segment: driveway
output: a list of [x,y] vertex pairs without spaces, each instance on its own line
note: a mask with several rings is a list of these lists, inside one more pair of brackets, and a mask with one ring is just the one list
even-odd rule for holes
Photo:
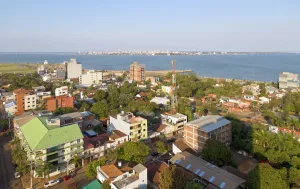
[[19,179],[15,179],[14,176],[14,169],[12,165],[12,161],[10,151],[10,147],[9,149],[8,144],[11,138],[8,136],[2,135],[4,136],[0,136],[0,189],[21,189],[23,188],[21,182],[19,177]]

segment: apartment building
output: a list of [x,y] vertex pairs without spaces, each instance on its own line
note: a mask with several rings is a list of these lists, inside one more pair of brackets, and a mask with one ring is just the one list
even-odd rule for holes
[[144,81],[145,81],[145,65],[139,64],[138,62],[134,62],[134,63],[130,65],[130,71],[129,69],[130,75],[130,80],[139,82]]
[[103,79],[103,72],[101,71],[89,70],[87,73],[83,74],[79,77],[79,82],[80,84],[89,86],[95,84],[97,85],[101,83]]
[[67,75],[67,79],[70,79],[79,78],[82,73],[82,64],[77,62],[76,59],[71,58],[69,62],[66,62]]
[[245,188],[246,180],[243,179],[235,175],[204,160],[197,156],[185,151],[177,154],[170,159],[169,162],[174,165],[183,169],[186,174],[190,175],[193,179],[193,181],[202,185],[204,184],[206,189],[236,189]]
[[45,101],[45,109],[49,111],[54,111],[58,108],[63,108],[67,107],[74,108],[74,97],[70,96],[64,95],[63,96],[59,96],[46,98],[44,99]]
[[166,135],[171,135],[179,133],[182,133],[184,128],[184,124],[187,123],[187,116],[179,113],[174,114],[166,113],[168,112],[161,114],[162,124],[163,125],[163,129],[164,130],[160,131]]
[[43,162],[47,162],[51,163],[55,167],[51,171],[50,177],[51,176],[61,173],[74,168],[74,166],[71,162],[72,158],[77,155],[81,156],[83,153],[83,136],[79,127],[78,124],[61,125],[60,119],[56,118],[46,117],[26,116],[19,119],[14,119],[14,128],[15,136],[21,139],[21,144],[27,153],[28,159],[35,163]]
[[16,102],[17,107],[16,112],[17,114],[21,114],[25,112],[27,110],[35,109],[36,107],[36,101],[37,97],[36,94],[34,94],[32,90],[27,90],[22,88],[13,91],[14,98]]
[[108,131],[111,132],[114,130],[119,130],[129,136],[129,140],[134,141],[141,139],[144,139],[148,137],[148,132],[147,119],[141,118],[143,117],[134,116],[133,113],[129,112],[122,112],[115,117],[110,116],[110,124],[108,128]]
[[62,86],[60,87],[55,89],[55,96],[68,95],[68,86]]
[[282,89],[295,89],[299,87],[299,83],[298,74],[296,74],[288,72],[283,72],[279,73],[279,88]]
[[121,161],[115,163],[97,167],[97,179],[102,183],[105,181],[109,183],[112,189],[123,189],[130,188],[147,189],[147,168],[141,164],[139,164],[133,167],[127,165],[123,165]]
[[211,115],[209,116],[201,117],[201,118],[191,121],[185,124],[184,129],[184,139],[187,144],[193,149],[196,151],[201,151],[204,146],[205,145],[207,140],[210,139],[218,140],[227,145],[231,144],[232,137],[232,133],[231,131],[232,127],[230,121],[220,116],[216,115]]

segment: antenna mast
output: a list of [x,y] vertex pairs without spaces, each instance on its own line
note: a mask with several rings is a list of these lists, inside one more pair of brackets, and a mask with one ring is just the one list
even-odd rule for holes
[[174,113],[174,115],[177,111],[177,96],[176,81],[176,61],[174,60],[172,60],[172,94],[171,98],[173,99],[171,99],[172,113]]

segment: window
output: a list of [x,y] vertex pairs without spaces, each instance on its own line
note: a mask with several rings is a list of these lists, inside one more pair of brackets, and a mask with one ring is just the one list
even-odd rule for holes
[[64,150],[61,151],[62,153],[66,151]]
[[64,158],[66,157],[62,157],[62,160],[66,159]]
[[77,143],[80,143],[80,139],[79,140],[78,138]]

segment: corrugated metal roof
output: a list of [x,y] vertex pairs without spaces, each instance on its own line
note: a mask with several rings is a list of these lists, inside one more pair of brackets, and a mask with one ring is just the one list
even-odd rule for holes
[[187,125],[192,125],[197,127],[206,132],[210,132],[214,130],[230,123],[231,123],[230,121],[220,116],[216,115],[210,115],[212,116],[208,116],[202,117],[200,118],[187,123]]
[[10,102],[6,104],[5,103],[5,108],[9,108],[16,105],[16,103],[17,102],[13,101],[11,102]]
[[78,125],[76,124],[66,126],[62,127],[57,127],[49,130],[38,117],[32,119],[26,123],[21,127],[21,130],[26,140],[32,151],[36,151],[60,145],[65,143],[74,141],[83,138],[83,136]]

